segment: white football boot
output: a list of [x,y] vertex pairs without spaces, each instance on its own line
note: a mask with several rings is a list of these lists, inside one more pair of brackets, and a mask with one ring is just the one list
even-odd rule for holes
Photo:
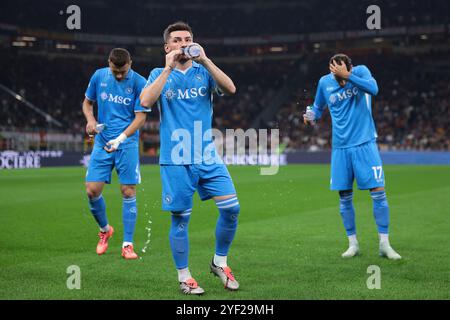
[[359,254],[359,244],[357,243],[352,243],[354,244],[350,244],[348,249],[341,255],[344,258],[350,258],[355,256]]
[[379,250],[379,252],[380,256],[385,257],[386,257],[391,260],[400,260],[402,257],[390,246],[389,242],[384,241],[380,241]]
[[237,280],[236,280],[230,267],[227,267],[229,266],[223,268],[215,265],[214,262],[211,262],[210,267],[211,271],[215,276],[219,277],[223,284],[225,289],[227,289],[233,291],[238,290],[239,286],[239,284]]
[[191,278],[184,282],[180,282],[180,288],[183,293],[187,295],[201,295],[205,292],[204,291],[198,284],[195,279]]

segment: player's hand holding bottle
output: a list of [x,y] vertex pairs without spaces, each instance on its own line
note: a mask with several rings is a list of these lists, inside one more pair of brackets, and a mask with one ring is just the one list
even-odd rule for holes
[[315,125],[315,112],[314,112],[312,107],[311,106],[307,106],[306,111],[303,115],[304,123],[304,124],[308,124]]
[[172,70],[175,68],[176,64],[176,63],[183,55],[183,50],[181,49],[177,49],[179,50],[174,50],[170,52],[166,55],[166,62],[165,66],[166,68],[170,68]]
[[91,120],[93,121],[88,121],[88,122],[86,126],[86,132],[88,135],[88,136],[92,138],[96,133],[96,128],[97,124],[96,120]]

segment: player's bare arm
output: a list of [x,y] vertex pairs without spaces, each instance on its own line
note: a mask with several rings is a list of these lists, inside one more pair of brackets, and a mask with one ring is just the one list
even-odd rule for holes
[[329,64],[329,68],[340,84],[341,86],[345,85],[345,81],[349,81],[362,90],[372,95],[377,95],[378,91],[378,87],[375,79],[369,73],[365,75],[361,76],[356,76],[352,71],[351,67],[349,71],[344,63],[339,64],[334,60]]
[[143,112],[135,112],[135,118],[133,121],[127,128],[123,133],[127,135],[127,137],[132,135],[139,129],[143,126],[146,120],[146,117],[147,113]]
[[179,50],[174,50],[169,52],[166,56],[166,62],[165,67],[162,72],[151,85],[142,90],[140,97],[141,105],[145,107],[149,107],[153,106],[158,99],[172,70],[175,68],[177,62],[182,54],[182,49],[177,49]]
[[143,126],[146,120],[146,113],[144,112],[136,112],[135,114],[135,118],[122,134],[117,137],[116,139],[110,140],[104,148],[108,153],[110,153],[116,151],[119,145],[124,142],[126,138],[132,135],[139,129]]
[[87,121],[86,129],[86,133],[89,135],[94,135],[96,132],[96,128],[97,122],[94,116],[93,105],[94,105],[94,101],[88,100],[90,99],[85,98],[82,107],[83,113]]
[[229,77],[207,57],[204,50],[201,46],[197,44],[200,48],[200,54],[197,58],[193,58],[194,61],[204,66],[208,71],[214,80],[215,80],[220,91],[227,95],[232,95],[236,93],[236,88],[233,82],[230,77]]

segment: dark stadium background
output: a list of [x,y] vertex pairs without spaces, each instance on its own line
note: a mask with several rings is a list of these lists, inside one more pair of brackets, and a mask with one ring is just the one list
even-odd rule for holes
[[[182,19],[192,26],[196,41],[204,45],[207,53],[235,80],[238,91],[231,99],[216,99],[214,123],[216,128],[279,128],[287,150],[329,150],[331,129],[328,115],[315,129],[301,125],[304,107],[312,101],[318,79],[327,72],[327,61],[333,53],[343,51],[352,57],[355,64],[368,64],[380,86],[379,95],[375,98],[373,111],[378,131],[381,150],[449,150],[449,80],[450,75],[449,4],[445,1],[329,1],[326,5],[321,1],[175,1],[166,2],[144,1],[39,1],[2,1],[0,15],[0,58],[3,75],[0,83],[59,121],[61,126],[46,121],[46,117],[30,109],[0,89],[1,126],[0,149],[81,151],[84,134],[84,118],[81,111],[81,103],[89,77],[96,68],[106,66],[107,55],[111,48],[118,46],[126,47],[132,54],[135,70],[147,78],[152,68],[163,64],[162,32],[169,23]],[[155,109],[141,132],[142,155],[158,155],[158,115]],[[81,30],[67,30],[65,9],[71,4],[78,4],[81,9]],[[372,3],[381,7],[381,30],[368,30],[366,9]],[[72,134],[62,143],[52,143],[51,133]],[[40,133],[28,143],[19,140],[23,132]]]
[[[193,27],[195,41],[203,45],[208,56],[234,80],[237,90],[236,96],[215,99],[214,127],[220,129],[279,129],[282,160],[286,163],[275,176],[261,176],[255,166],[229,166],[243,207],[239,227],[231,258],[243,290],[230,295],[204,272],[210,259],[216,215],[213,205],[195,200],[190,236],[196,255],[192,257],[193,270],[208,292],[207,299],[449,299],[448,245],[450,137],[450,2],[441,0],[329,1],[260,0],[200,1],[49,0],[45,1],[0,1],[0,299],[191,299],[180,296],[174,274],[167,238],[169,218],[161,212],[159,170],[157,165],[142,165],[143,182],[138,191],[139,215],[136,236],[136,249],[150,247],[139,262],[131,265],[119,259],[118,236],[101,264],[94,251],[97,229],[88,209],[83,182],[91,145],[84,132],[86,123],[80,108],[90,76],[96,69],[107,66],[107,55],[113,47],[126,47],[132,55],[133,69],[146,78],[152,69],[163,65],[162,32],[168,24],[182,19]],[[377,257],[375,225],[368,193],[354,192],[363,256],[343,263],[340,253],[347,241],[340,220],[337,194],[328,191],[331,129],[328,111],[316,126],[303,126],[302,115],[306,106],[312,103],[318,79],[328,72],[328,59],[337,52],[348,53],[355,65],[366,64],[378,82],[379,93],[373,100],[373,114],[379,136],[378,140],[387,180],[387,192],[392,214],[392,242],[404,259],[397,264]],[[140,132],[141,163],[156,164],[159,151],[159,115],[155,107]],[[115,176],[112,185],[105,188],[109,218],[120,233],[120,196]],[[83,273],[82,290],[68,290],[66,268],[71,264],[79,265]],[[382,290],[367,290],[368,265],[379,265],[383,273]],[[81,30],[67,29],[67,7],[74,4],[81,8]],[[381,8],[381,30],[367,29],[367,7],[374,4]]]

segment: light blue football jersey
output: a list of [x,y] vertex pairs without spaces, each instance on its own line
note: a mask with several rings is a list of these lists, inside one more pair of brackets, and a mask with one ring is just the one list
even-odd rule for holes
[[[217,163],[218,157],[212,138],[213,92],[220,94],[217,88],[217,84],[207,70],[200,64],[193,62],[191,67],[184,72],[175,69],[171,72],[159,97],[157,103],[160,113],[160,164],[175,165],[183,165],[205,163],[210,164]],[[154,68],[150,74],[146,86],[154,82],[164,68]]]
[[361,65],[352,67],[351,74],[345,86],[341,87],[332,73],[324,76],[319,81],[313,108],[316,115],[316,119],[319,119],[327,106],[330,112],[332,123],[332,148],[346,148],[356,146],[372,140],[376,140],[377,134],[372,114],[372,97],[378,93],[378,88],[377,83],[366,66]]
[[[135,112],[147,112],[151,110],[141,106],[139,96],[146,83],[146,79],[131,69],[130,68],[125,78],[121,81],[117,81],[109,67],[96,70],[91,78],[85,94],[86,98],[92,101],[97,101],[98,111],[97,122],[107,125],[101,133],[96,135],[95,142],[95,146],[103,148],[107,142],[118,137],[131,123],[135,117]],[[120,145],[118,149],[138,146],[139,138],[139,132],[138,130]]]

